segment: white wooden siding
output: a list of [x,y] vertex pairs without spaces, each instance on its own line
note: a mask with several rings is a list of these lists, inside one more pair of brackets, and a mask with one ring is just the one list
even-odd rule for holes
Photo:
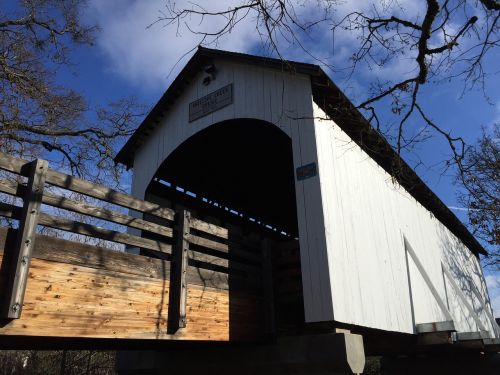
[[322,202],[323,206],[334,317],[335,321],[392,331],[414,333],[415,324],[447,320],[412,258],[408,256],[407,267],[403,237],[407,238],[441,299],[447,303],[458,331],[476,331],[480,328],[443,275],[443,267],[449,270],[472,306],[484,327],[494,336],[495,332],[487,313],[491,311],[485,283],[478,260],[452,233],[406,191],[394,183],[389,174],[379,166],[332,121],[322,119],[327,117],[321,109],[314,104],[315,126]]
[[[312,101],[310,78],[305,75],[295,75],[249,65],[241,65],[224,61],[215,61],[218,70],[217,79],[207,86],[202,84],[203,74],[196,76],[135,155],[132,193],[141,198],[160,165],[180,144],[201,130],[225,120],[241,118],[252,118],[266,121],[278,127],[292,138],[294,168],[314,162],[318,164],[318,176],[301,181],[295,181],[306,322],[335,320],[341,322],[391,331],[414,333],[415,324],[446,320],[445,316],[412,258],[406,255],[404,237],[410,243],[439,297],[446,303],[459,331],[476,331],[482,326],[493,334],[493,325],[486,312],[491,311],[486,286],[478,261],[455,236],[407,192],[394,184],[390,176],[356,145],[333,121],[323,120],[326,116]],[[188,104],[224,86],[233,83],[233,104],[190,123],[188,119]],[[461,292],[457,292],[443,274],[443,266],[451,273]],[[461,302],[459,294],[465,295],[470,301],[473,313]]]
[[[135,155],[132,194],[143,199],[146,188],[161,164],[179,145],[197,132],[221,121],[239,118],[252,118],[267,121],[283,130],[292,139],[293,159],[295,168],[316,161],[317,155],[312,106],[312,96],[309,76],[285,73],[275,70],[252,66],[235,64],[224,61],[214,61],[218,71],[216,79],[208,86],[203,85],[202,80],[204,76],[201,72],[184,91],[174,106],[166,114],[159,125],[150,135]],[[295,182],[303,279],[306,321],[332,321],[333,315],[325,236],[320,185],[317,176],[304,181]],[[189,103],[233,82],[233,104],[190,123],[188,121]]]

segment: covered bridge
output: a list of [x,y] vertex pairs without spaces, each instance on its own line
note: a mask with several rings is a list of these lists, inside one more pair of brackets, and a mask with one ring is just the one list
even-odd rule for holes
[[[299,238],[305,322],[333,321],[396,332],[415,333],[417,324],[452,320],[458,332],[486,331],[495,338],[495,327],[479,257],[486,252],[459,220],[363,118],[338,88],[318,66],[208,49],[200,47],[139,128],[117,155],[116,160],[133,169],[132,195],[174,206],[178,203],[223,220],[247,221],[278,234],[276,241],[287,242]],[[401,168],[396,181],[391,177],[400,162]],[[466,297],[472,310],[468,309],[460,294]]]
[[[175,208],[184,207],[215,224],[229,223],[272,238],[274,246],[274,278],[271,282],[275,295],[277,333],[287,334],[304,326],[345,327],[361,332],[377,330],[411,335],[441,332],[458,332],[454,340],[499,338],[479,258],[485,251],[460,221],[369,124],[319,66],[209,49],[200,47],[117,156],[116,161],[133,169],[132,195]],[[300,256],[300,272],[295,279],[300,287],[291,294],[282,292],[279,248],[292,249],[294,244]]]
[[[479,256],[486,253],[470,232],[362,116],[319,66],[209,49],[199,48],[115,159],[133,170],[131,196],[51,170],[44,161],[27,162],[0,154],[0,169],[28,178],[14,184],[0,180],[0,192],[23,198],[23,207],[0,203],[0,215],[19,220],[19,229],[0,229],[0,288],[6,297],[0,333],[0,345],[33,342],[68,343],[67,339],[81,339],[83,344],[140,348],[166,348],[155,344],[168,342],[171,352],[127,353],[119,358],[122,371],[196,367],[206,369],[208,361],[190,361],[191,356],[230,363],[283,364],[328,368],[337,354],[352,372],[361,372],[364,363],[363,344],[369,354],[412,352],[432,350],[499,350],[499,328],[494,319]],[[36,225],[54,228],[127,245],[127,253],[111,252],[97,245],[88,246],[35,233]],[[41,203],[129,227],[127,233],[56,217],[53,212],[39,212]],[[60,197],[42,190],[48,184],[130,209],[129,215]],[[252,346],[233,346],[244,342]]]

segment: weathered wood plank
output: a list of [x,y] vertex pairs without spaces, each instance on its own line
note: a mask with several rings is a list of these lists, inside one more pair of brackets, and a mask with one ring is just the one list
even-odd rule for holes
[[219,257],[214,255],[206,254],[202,253],[198,251],[189,250],[189,259],[195,261],[226,268],[229,266],[229,261],[228,259]]
[[99,227],[88,224],[50,215],[49,214],[41,213],[39,219],[39,224],[45,226],[75,233],[105,240],[133,246],[141,247],[156,251],[167,253],[171,253],[171,245],[158,241],[148,239]]
[[262,275],[263,311],[264,318],[265,334],[270,341],[275,340],[276,336],[276,322],[275,309],[274,292],[273,275],[272,252],[272,242],[268,239],[264,239],[262,242],[262,256],[263,260],[262,267]]
[[[37,235],[34,250],[33,257],[39,259],[104,270],[165,280],[170,278],[170,261],[111,250],[110,249],[42,235]],[[191,284],[200,285],[204,287],[220,289],[229,289],[228,274],[214,271],[189,267],[187,273],[187,281]],[[12,229],[0,228],[0,254],[14,245],[17,230]]]
[[[111,210],[99,207],[72,199],[44,192],[42,199],[42,203],[74,212],[86,215],[118,224],[124,225],[168,237],[172,237],[172,229],[161,225],[137,218]],[[9,181],[4,180],[0,180],[0,191],[12,195],[20,197],[25,193],[26,186]]]
[[[245,294],[217,290],[189,284],[187,295],[188,321],[186,328],[178,330],[175,335],[167,334],[168,323],[167,319],[169,286],[164,280],[116,272],[37,259],[33,259],[25,298],[23,314],[20,319],[2,323],[0,327],[0,341],[8,340],[10,335],[27,336],[106,338],[116,338],[166,340],[236,341],[257,339],[259,334],[257,318],[259,306],[252,298]],[[0,289],[4,286],[0,277]],[[4,259],[0,254],[0,265]]]
[[217,251],[230,255],[232,255],[252,261],[257,262],[261,262],[262,259],[260,254],[253,253],[249,251],[242,250],[241,246],[234,244],[228,244],[222,243],[204,238],[193,234],[189,234],[188,240],[191,244]]
[[30,171],[28,177],[28,184],[23,199],[23,205],[16,242],[12,252],[10,268],[10,272],[8,276],[8,285],[5,291],[5,302],[3,316],[10,319],[16,319],[20,317],[22,309],[28,274],[30,264],[34,245],[36,240],[35,232],[39,215],[46,173],[48,168],[48,162],[44,160],[38,159],[30,163]]
[[25,187],[26,186],[22,185],[22,190],[18,190],[18,184],[14,182],[2,179],[0,179],[0,192],[15,196],[17,196],[21,197],[24,191]]
[[25,167],[29,162],[12,156],[5,153],[0,153],[0,169],[2,169],[16,174],[20,174],[28,177],[29,170]]
[[[106,187],[101,185],[96,184],[49,169],[47,172],[46,182],[59,187],[99,199],[128,208],[141,212],[146,213],[172,221],[174,218],[174,211],[170,209],[162,207],[156,204],[142,200]],[[0,169],[27,176],[27,172],[25,166],[28,162],[18,158],[13,157],[4,153],[0,153]]]
[[218,237],[225,239],[228,239],[228,229],[194,218],[191,218],[190,224],[192,229],[198,230],[209,234]]
[[218,251],[227,254],[229,251],[229,245],[211,240],[204,238],[191,234],[187,237],[188,242],[192,244],[207,248],[209,249]]
[[186,327],[186,304],[187,292],[186,273],[188,262],[189,242],[187,241],[190,231],[190,213],[184,209],[177,212],[176,239],[176,243],[173,249],[172,254],[169,302],[170,307],[168,315],[169,327],[169,333],[175,333],[178,329]]
[[141,212],[173,221],[174,217],[174,213],[171,209],[162,207],[156,204],[142,200],[106,187],[99,185],[52,170],[48,170],[46,181],[51,184],[68,190],[86,195]]
[[21,216],[22,212],[22,208],[8,204],[0,202],[0,216],[7,217],[5,218],[19,219]]

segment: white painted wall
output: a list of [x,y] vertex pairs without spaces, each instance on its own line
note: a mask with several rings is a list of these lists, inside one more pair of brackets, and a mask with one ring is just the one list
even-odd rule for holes
[[[332,121],[323,119],[327,117],[312,101],[310,78],[305,75],[289,74],[270,69],[215,60],[218,71],[217,79],[208,86],[202,85],[203,73],[198,74],[138,151],[135,158],[132,194],[141,198],[160,165],[182,142],[203,129],[224,120],[242,118],[253,118],[266,121],[278,127],[292,138],[294,168],[314,162],[318,163],[319,175],[302,181],[295,181],[306,321],[311,322],[331,320],[391,331],[414,333],[415,324],[442,321],[446,319],[411,257],[406,257],[403,236],[408,240],[442,300],[446,303],[459,331],[476,331],[481,327],[493,333],[493,327],[487,312],[491,312],[486,287],[478,261],[452,233],[403,189],[393,184],[392,178],[367,155]],[[190,123],[188,119],[189,103],[229,84],[233,84],[233,104]],[[442,264],[448,269],[463,292],[457,293],[443,275]],[[465,295],[478,318],[474,320],[458,294]]]
[[[276,70],[236,64],[225,61],[214,61],[218,71],[216,80],[206,87],[202,83],[205,74],[200,73],[183,93],[173,108],[169,110],[159,125],[137,152],[134,162],[134,171],[132,187],[132,194],[143,199],[145,190],[161,164],[182,142],[203,129],[224,120],[239,118],[253,118],[267,121],[283,130],[292,140],[294,166],[298,167],[316,161],[317,156],[312,108],[312,96],[309,76],[284,73]],[[333,319],[332,310],[330,284],[327,259],[320,186],[317,177],[296,183],[296,192],[306,317],[307,321],[326,321]],[[233,83],[233,104],[190,123],[188,121],[188,113],[189,103],[229,84]]]
[[[468,299],[484,328],[494,337],[494,329],[488,314],[491,310],[484,278],[477,258],[441,223],[406,191],[394,183],[389,174],[377,164],[332,121],[323,119],[327,117],[321,109],[314,104],[315,123],[321,192],[323,206],[334,317],[335,321],[393,331],[413,333],[415,324],[447,320],[445,313],[441,310],[412,258],[408,256],[407,268],[403,235],[408,240],[442,300],[449,305],[449,311],[459,332],[478,331],[479,327],[449,282],[445,281],[442,266],[449,270],[453,278]],[[412,285],[410,298],[409,278]]]

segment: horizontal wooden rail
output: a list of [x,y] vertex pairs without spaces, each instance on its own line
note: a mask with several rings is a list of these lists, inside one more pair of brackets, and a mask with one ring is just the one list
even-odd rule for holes
[[[2,321],[0,336],[4,345],[10,340],[21,339],[27,343],[39,336],[39,342],[50,340],[75,340],[104,339],[113,345],[123,339],[127,342],[142,340],[157,342],[161,340],[187,340],[191,342],[222,341],[244,341],[255,342],[261,340],[261,320],[262,298],[258,285],[250,280],[210,270],[188,267],[185,276],[187,291],[185,326],[181,331],[170,333],[166,314],[173,308],[168,298],[172,291],[170,281],[172,270],[172,262],[144,256],[115,251],[42,235],[36,235],[23,312],[19,321]],[[0,264],[6,266],[8,255],[16,241],[17,230],[0,228]],[[5,280],[6,270],[2,266],[1,281]]]
[[[69,198],[59,196],[44,192],[42,199],[42,203],[55,207],[60,208],[118,224],[134,228],[143,230],[168,237],[172,237],[172,229],[155,223],[150,222],[121,213],[74,200]],[[22,197],[26,188],[25,185],[5,180],[0,180],[0,192],[2,192],[19,197]]]
[[[39,219],[39,224],[45,226],[108,241],[134,246],[162,253],[171,254],[171,245],[150,239],[119,232],[102,228],[88,224],[53,216],[45,213],[41,213]],[[189,235],[187,240],[191,243],[221,253],[220,255],[206,254],[193,249],[189,250],[190,259],[200,262],[221,267],[228,268],[230,260],[232,269],[243,271],[247,273],[259,273],[259,266],[246,263],[242,260],[234,260],[234,257],[244,258],[248,258],[253,261],[261,261],[260,255],[233,249],[228,245],[209,240],[195,235]],[[0,203],[0,216],[17,219],[21,213],[22,208],[2,203]]]
[[20,217],[21,213],[21,208],[8,204],[1,202],[0,203],[0,216],[8,218],[16,219],[16,220]]
[[0,169],[27,177],[29,172],[27,165],[29,162],[19,158],[14,157],[10,155],[0,152]]
[[[107,248],[80,243],[50,236],[37,234],[34,257],[55,262],[64,263],[93,268],[101,268],[111,271],[143,276],[149,278],[168,279],[170,274],[170,261],[118,251],[111,251]],[[192,266],[187,269],[187,283],[220,289],[229,289],[229,278],[231,278],[233,289],[238,287],[257,288],[258,284],[252,279],[236,276],[230,276],[225,272],[220,272],[216,270],[199,269]],[[0,256],[8,249],[13,245],[17,231],[14,229],[0,228]],[[6,242],[8,236],[11,242]]]
[[63,230],[104,240],[120,243],[127,245],[145,248],[150,250],[157,251],[164,253],[171,253],[171,245],[149,239],[98,227],[92,225],[58,217],[43,213],[41,213],[39,219],[39,224],[45,226]]
[[[91,237],[108,241],[114,242],[169,254],[171,253],[171,245],[157,241],[125,233],[123,233],[95,226],[89,224],[58,217],[44,213],[40,213],[38,223],[40,225]],[[19,219],[22,213],[22,208],[8,204],[0,203],[0,215],[8,218]]]
[[229,256],[233,256],[243,258],[255,262],[261,262],[262,259],[260,254],[252,253],[253,252],[243,250],[243,246],[236,244],[227,244],[218,242],[201,237],[196,235],[190,234],[188,240],[191,244],[206,248],[226,254]]
[[[58,217],[44,213],[40,213],[38,224],[40,225],[87,236],[99,239],[133,246],[164,254],[171,254],[171,245],[163,242],[119,232],[95,226],[89,224]],[[230,273],[229,268],[244,272],[248,275],[258,275],[260,271],[260,266],[252,264],[246,263],[242,260],[237,260],[231,259],[232,255],[242,258],[247,257],[252,253],[233,250],[227,245],[189,234],[188,239],[189,243],[194,244],[221,253],[220,255],[212,254],[207,254],[194,249],[189,249],[189,259],[196,261],[198,267],[205,268],[204,264],[208,266],[217,266],[220,272]],[[0,203],[0,216],[17,219],[21,216],[21,208],[16,206]],[[261,259],[258,255],[254,255],[251,260]]]
[[[154,203],[145,201],[103,186],[86,181],[63,173],[48,169],[46,176],[46,182],[52,185],[78,193],[98,199],[140,212],[152,215],[172,221],[174,220],[174,211]],[[0,169],[22,175],[27,176],[28,171],[26,166],[28,162],[0,152]]]
[[[44,191],[42,198],[43,204],[117,224],[141,230],[150,233],[143,237],[108,229],[58,216],[45,212],[40,213],[37,224],[94,238],[123,244],[144,249],[149,254],[171,262],[172,245],[162,240],[169,238],[175,241],[173,228],[112,210]],[[252,280],[259,280],[262,267],[262,255],[259,243],[253,243],[247,238],[233,233],[232,229],[206,222],[191,216],[187,223],[188,228],[185,235],[185,240],[189,244],[188,257],[190,266],[200,271],[213,270]],[[175,218],[175,211],[157,204],[139,199],[124,193],[52,170],[47,169],[45,182],[50,185],[143,213],[173,222]],[[28,162],[5,154],[0,153],[0,169],[24,176],[29,174]],[[0,179],[0,192],[23,198],[26,191],[26,184]],[[16,219],[20,219],[21,207],[0,203],[0,216]]]
[[188,251],[189,259],[190,259],[197,262],[201,262],[204,263],[208,265],[212,265],[225,268],[225,272],[228,273],[229,261],[228,259],[219,257],[219,256],[202,253],[197,251],[190,250]]
[[191,218],[190,225],[191,228],[223,239],[228,239],[228,229],[209,223],[203,221],[195,218]]

